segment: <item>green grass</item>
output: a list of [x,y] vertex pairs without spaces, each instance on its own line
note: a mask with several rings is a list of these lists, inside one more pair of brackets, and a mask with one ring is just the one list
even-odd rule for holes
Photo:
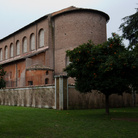
[[0,106],[0,138],[137,138],[138,136],[138,122],[134,122],[119,120],[113,120],[113,118],[137,118],[138,120],[138,108],[122,108],[110,109],[110,114],[109,116],[105,114],[105,110],[103,109],[81,110],[71,110],[61,111],[50,109],[44,109],[32,108],[22,107]]

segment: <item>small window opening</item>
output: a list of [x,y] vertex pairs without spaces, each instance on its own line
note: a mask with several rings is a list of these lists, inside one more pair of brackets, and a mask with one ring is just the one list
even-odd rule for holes
[[33,81],[28,81],[28,85],[33,85]]
[[47,77],[45,80],[45,84],[48,84],[49,79]]
[[50,72],[46,71],[46,75],[50,74],[48,73]]
[[10,72],[9,74],[10,80],[12,77],[12,72]]

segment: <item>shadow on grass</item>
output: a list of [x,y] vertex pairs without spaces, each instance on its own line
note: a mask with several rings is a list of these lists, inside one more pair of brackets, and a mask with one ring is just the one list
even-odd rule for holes
[[[97,119],[102,120],[111,120],[113,118],[129,118],[130,120],[134,120],[132,119],[137,120],[138,118],[138,107],[134,107],[130,108],[112,108],[111,107],[110,112],[108,116],[105,112],[105,109],[99,109],[83,110],[75,110],[76,114],[73,115],[76,115],[77,118],[81,118],[85,119],[89,120],[87,119],[93,120]],[[70,111],[73,112],[74,112],[74,110]]]

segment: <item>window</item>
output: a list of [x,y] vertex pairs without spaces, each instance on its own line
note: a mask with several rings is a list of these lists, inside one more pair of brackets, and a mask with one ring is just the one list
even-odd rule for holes
[[2,61],[2,55],[3,57],[2,51],[2,47],[0,50],[0,61]]
[[42,28],[39,32],[39,47],[43,47],[44,45],[44,30]]
[[16,55],[19,55],[20,53],[20,44],[19,40],[17,40],[16,45]]
[[46,75],[50,74],[48,73],[50,72],[46,71]]
[[11,44],[10,47],[10,57],[13,57],[13,44]]
[[23,39],[23,53],[26,53],[27,51],[27,38],[25,36]]
[[9,47],[5,46],[5,59],[9,58],[8,57],[8,48]]
[[66,66],[67,66],[72,62],[69,60],[69,56],[66,56]]
[[31,34],[30,41],[30,50],[34,50],[35,48],[35,35],[33,34]]
[[45,80],[45,84],[48,84],[49,80],[47,77]]
[[10,72],[9,74],[10,80],[12,77],[12,72]]
[[33,85],[33,81],[28,81],[28,85]]

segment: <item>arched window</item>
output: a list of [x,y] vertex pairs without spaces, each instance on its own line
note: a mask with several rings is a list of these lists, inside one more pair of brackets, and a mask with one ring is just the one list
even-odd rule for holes
[[9,47],[5,46],[5,59],[8,59],[8,48]]
[[0,61],[2,61],[3,57],[2,59],[3,56],[2,51],[2,47],[0,50]]
[[66,59],[65,57],[66,61],[65,64],[66,62],[66,66],[68,66],[71,62],[69,58],[70,57],[66,55]]
[[11,43],[10,48],[10,57],[13,57],[13,43]]
[[42,28],[39,32],[39,47],[43,47],[44,45],[44,30]]
[[19,40],[17,40],[16,45],[16,55],[19,55],[20,53],[20,44]]
[[25,53],[27,52],[27,38],[25,36],[23,39],[23,49],[22,47],[23,53]]
[[35,48],[35,35],[33,34],[31,34],[30,39],[30,50],[34,50]]
[[47,77],[45,80],[45,84],[48,84],[49,83],[49,79]]

